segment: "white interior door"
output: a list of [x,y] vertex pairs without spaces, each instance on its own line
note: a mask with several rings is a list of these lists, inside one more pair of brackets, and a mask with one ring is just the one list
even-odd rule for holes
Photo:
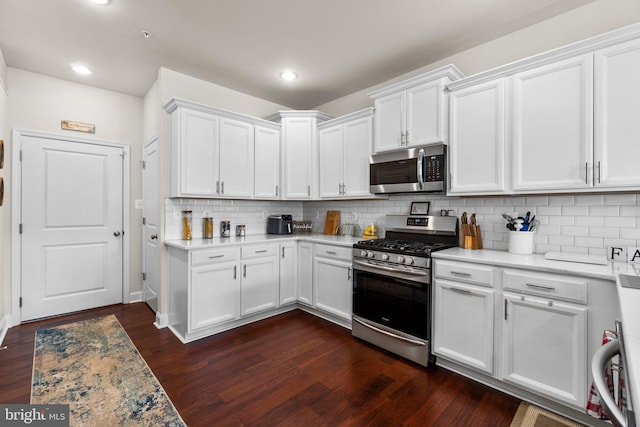
[[143,169],[142,178],[143,188],[142,192],[143,202],[143,233],[142,252],[143,266],[143,297],[145,302],[157,313],[158,303],[157,297],[158,293],[157,253],[158,239],[158,191],[157,187],[158,181],[158,147],[157,139],[154,139],[143,147]]
[[32,136],[22,138],[22,176],[21,213],[22,235],[21,273],[22,321],[123,302],[123,148]]

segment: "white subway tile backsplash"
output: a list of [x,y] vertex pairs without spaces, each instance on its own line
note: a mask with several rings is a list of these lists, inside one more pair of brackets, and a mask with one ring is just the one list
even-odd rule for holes
[[470,214],[475,212],[483,235],[483,247],[489,249],[504,250],[508,249],[506,222],[502,217],[503,213],[523,215],[529,210],[540,221],[535,238],[535,252],[562,251],[596,254],[603,254],[609,246],[630,247],[640,246],[640,193],[618,193],[614,194],[538,195],[530,196],[454,197],[404,194],[392,195],[386,200],[315,201],[305,202],[241,200],[165,199],[165,239],[179,239],[181,235],[181,211],[188,208],[193,211],[193,221],[194,237],[200,237],[203,212],[210,212],[214,219],[214,235],[219,234],[219,221],[223,219],[232,221],[232,234],[237,224],[246,224],[248,234],[260,234],[265,232],[267,215],[290,213],[297,220],[312,220],[314,232],[322,232],[327,210],[340,210],[342,222],[357,223],[361,228],[373,222],[378,225],[382,236],[384,216],[389,213],[408,214],[412,201],[431,201],[430,215],[439,215],[441,209],[453,210],[458,218],[464,212]]

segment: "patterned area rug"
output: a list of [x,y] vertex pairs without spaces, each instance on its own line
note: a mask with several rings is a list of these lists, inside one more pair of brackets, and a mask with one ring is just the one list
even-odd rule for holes
[[38,330],[36,334],[31,395],[31,404],[70,404],[70,426],[186,426],[159,382],[137,350],[114,315],[87,320],[48,329]]
[[583,425],[530,404],[522,402],[518,408],[510,427],[580,427]]

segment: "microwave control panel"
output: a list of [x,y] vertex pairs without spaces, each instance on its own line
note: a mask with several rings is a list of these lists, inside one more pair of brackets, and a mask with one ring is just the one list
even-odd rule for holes
[[425,182],[444,181],[445,173],[445,155],[433,155],[431,156],[425,156],[424,160],[425,164]]

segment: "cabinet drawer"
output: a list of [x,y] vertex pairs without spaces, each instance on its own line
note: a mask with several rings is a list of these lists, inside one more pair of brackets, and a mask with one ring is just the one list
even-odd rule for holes
[[244,246],[241,248],[242,260],[246,259],[257,258],[262,257],[273,256],[277,254],[277,245],[271,244],[264,245],[260,245]]
[[219,249],[214,249],[195,251],[192,253],[191,262],[191,266],[195,266],[213,263],[236,261],[239,257],[239,248],[221,248]]
[[530,271],[503,270],[503,289],[533,295],[556,299],[587,304],[587,279],[555,274],[528,272]]
[[315,244],[315,255],[325,257],[334,258],[346,260],[350,262],[352,258],[352,248],[320,244]]
[[493,287],[494,281],[495,269],[492,267],[482,265],[457,262],[453,261],[437,260],[435,263],[435,276],[452,280],[468,282],[490,287]]

